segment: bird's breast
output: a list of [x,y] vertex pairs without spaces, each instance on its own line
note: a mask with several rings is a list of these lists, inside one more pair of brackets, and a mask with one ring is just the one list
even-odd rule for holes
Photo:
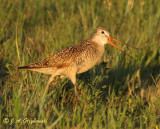
[[98,50],[95,51],[83,53],[85,54],[83,55],[76,60],[77,74],[79,74],[87,71],[92,68],[101,61],[101,59],[103,55],[103,51],[96,51]]

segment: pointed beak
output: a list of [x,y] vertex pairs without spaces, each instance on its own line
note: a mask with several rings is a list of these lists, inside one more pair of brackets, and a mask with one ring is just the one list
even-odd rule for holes
[[[120,41],[119,41],[116,39],[110,36],[108,39],[108,42],[106,43],[108,43],[114,47],[122,52],[132,58],[133,58],[133,57],[126,53],[121,49],[114,44],[111,40],[111,39],[122,44],[129,46],[129,45],[126,44]],[[132,47],[131,45],[130,47]]]

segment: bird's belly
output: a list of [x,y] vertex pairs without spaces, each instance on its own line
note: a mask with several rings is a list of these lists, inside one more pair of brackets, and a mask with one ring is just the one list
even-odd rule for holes
[[82,62],[82,64],[77,66],[77,74],[79,74],[87,71],[92,68],[96,65],[96,62],[91,62],[89,63],[83,64]]
[[90,68],[86,67],[84,68],[82,68],[77,71],[77,74],[79,74],[87,71],[93,67]]

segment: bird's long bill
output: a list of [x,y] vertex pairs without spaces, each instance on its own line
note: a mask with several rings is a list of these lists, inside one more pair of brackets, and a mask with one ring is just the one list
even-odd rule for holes
[[137,49],[139,49],[135,47],[128,44],[122,42],[110,36],[110,40],[111,39],[124,45],[131,47],[132,48]]
[[133,58],[133,57],[124,52],[124,51],[115,45],[111,40],[112,39],[115,41],[119,42],[123,44],[122,42],[117,40],[112,37],[109,37],[108,42],[108,43],[114,47],[127,55],[132,58]]

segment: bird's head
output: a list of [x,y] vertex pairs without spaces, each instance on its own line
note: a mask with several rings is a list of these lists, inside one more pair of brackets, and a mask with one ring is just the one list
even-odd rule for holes
[[131,57],[131,56],[126,53],[121,49],[114,44],[111,40],[113,40],[120,43],[136,49],[139,49],[137,48],[132,46],[124,43],[110,36],[109,32],[105,29],[100,27],[99,26],[96,30],[96,31],[93,36],[91,40],[99,44],[100,45],[104,46],[106,44],[110,44],[111,45],[122,52]]
[[96,31],[93,36],[92,39],[93,41],[98,43],[99,45],[103,45],[107,44],[108,41],[110,36],[109,32],[105,29],[100,27],[99,26],[96,30]]

